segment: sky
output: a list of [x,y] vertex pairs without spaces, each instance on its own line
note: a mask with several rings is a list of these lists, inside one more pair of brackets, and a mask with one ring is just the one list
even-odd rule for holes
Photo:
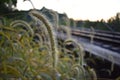
[[[120,12],[120,0],[31,0],[33,3],[35,8],[40,9],[44,6],[45,7],[49,9],[51,9],[60,13],[66,13],[70,19],[71,18],[72,18],[76,20],[89,20],[93,21],[100,20],[102,19],[107,20],[111,17],[115,16],[116,14],[116,13]],[[17,9],[22,10],[26,10],[33,9],[33,8],[30,2],[28,1],[18,0],[17,7]]]

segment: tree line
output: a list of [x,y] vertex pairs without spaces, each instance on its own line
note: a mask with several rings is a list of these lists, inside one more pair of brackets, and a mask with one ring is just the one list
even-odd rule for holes
[[[67,17],[67,14],[59,14],[58,12],[60,22],[59,20],[59,23],[61,25],[67,25],[67,27],[69,23],[69,25],[70,26],[76,28],[76,27],[81,28],[89,28],[93,27],[94,29],[103,30],[113,31],[120,32],[120,13],[117,13],[117,14],[106,21],[104,21],[104,19],[99,20],[101,21],[97,21],[83,20],[78,20],[70,19]],[[18,0],[0,0],[0,15],[2,15],[8,13],[13,12],[14,7],[16,7],[17,1]],[[69,20],[69,21],[68,23],[68,18]],[[24,1],[26,0],[22,0]]]
[[110,18],[106,21],[104,21],[104,19],[99,20],[101,21],[97,21],[83,20],[76,20],[76,21],[72,19],[70,19],[70,25],[71,27],[84,28],[89,28],[93,27],[95,29],[102,30],[113,31],[120,32],[120,13],[117,13],[116,15]]

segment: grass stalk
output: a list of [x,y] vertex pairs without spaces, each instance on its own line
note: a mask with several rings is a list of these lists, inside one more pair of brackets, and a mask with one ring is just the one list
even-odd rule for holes
[[34,16],[43,22],[46,27],[47,30],[50,38],[50,40],[51,46],[50,44],[52,54],[53,62],[53,67],[55,68],[57,64],[58,59],[58,55],[56,42],[55,37],[53,32],[53,28],[49,22],[45,17],[46,16],[44,16],[40,13],[34,10],[29,13]]

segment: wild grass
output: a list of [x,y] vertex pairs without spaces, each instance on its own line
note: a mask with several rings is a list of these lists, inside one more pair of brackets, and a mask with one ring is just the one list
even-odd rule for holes
[[[20,20],[16,20],[11,23],[10,22],[10,26],[0,26],[0,80],[96,80],[96,74],[94,70],[90,68],[85,68],[84,65],[85,65],[84,58],[84,50],[80,44],[77,44],[77,42],[69,37],[62,43],[61,41],[61,43],[64,47],[62,48],[66,51],[62,51],[61,48],[63,47],[59,47],[58,49],[58,42],[59,42],[56,35],[55,34],[54,28],[52,25],[44,15],[39,12],[35,11],[37,10],[33,10],[29,12],[32,18],[33,16],[34,21],[38,21],[39,24],[43,24],[42,25],[36,26],[32,26],[28,23],[24,21]],[[71,44],[75,47],[70,50],[64,46],[68,44]],[[77,54],[77,58],[75,55],[73,54]],[[46,40],[46,42],[44,38],[48,39]],[[68,35],[70,35],[69,32]],[[70,51],[70,55],[69,53]],[[62,58],[61,56],[62,54]]]

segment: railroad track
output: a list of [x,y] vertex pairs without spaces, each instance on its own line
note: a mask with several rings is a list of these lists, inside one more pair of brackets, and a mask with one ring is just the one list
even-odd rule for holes
[[93,32],[94,31],[85,31],[76,29],[72,29],[72,35],[79,37],[84,38],[88,40],[89,40],[89,43],[92,39],[93,41],[92,40],[93,43],[91,44],[97,45],[110,50],[120,53],[120,33],[119,32],[115,32],[101,31],[97,30]]
[[93,32],[89,31],[85,31],[74,29],[72,31],[73,36],[74,35],[83,37],[91,39],[89,38],[93,38],[94,40],[101,41],[111,44],[111,43],[115,45],[115,44],[120,45],[120,33],[116,32],[112,32],[102,31],[95,31]]
[[[118,65],[120,65],[120,36],[118,32],[117,34],[115,33],[99,32],[95,31],[94,33],[89,31],[82,31],[73,29],[71,30],[72,32],[72,38],[76,39],[77,42],[83,45],[85,51],[89,52],[94,55],[101,57],[104,59],[108,60],[108,61],[112,62],[113,59],[115,64],[116,63]],[[58,32],[57,35],[57,37],[63,40],[64,40],[68,37],[67,36],[64,32],[64,35],[62,32],[62,34]],[[91,38],[93,38],[93,43],[90,42]],[[112,56],[112,59],[108,57]]]

